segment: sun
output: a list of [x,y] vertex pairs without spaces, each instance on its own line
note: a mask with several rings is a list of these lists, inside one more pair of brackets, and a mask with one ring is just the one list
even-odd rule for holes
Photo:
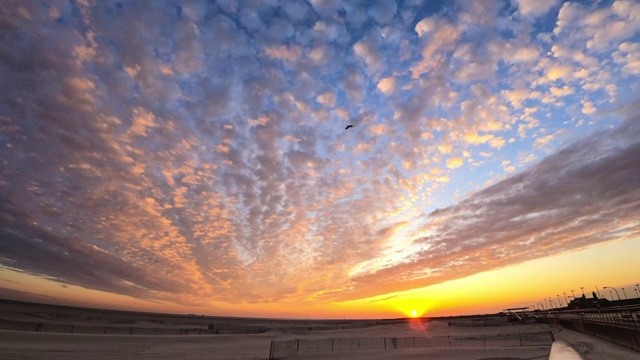
[[411,315],[412,317],[416,317],[417,315],[417,311],[414,309],[415,310],[411,310]]

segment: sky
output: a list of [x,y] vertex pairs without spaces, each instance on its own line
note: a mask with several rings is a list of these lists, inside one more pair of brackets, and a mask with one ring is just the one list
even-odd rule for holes
[[6,1],[0,9],[0,228],[0,298],[121,309],[237,316],[313,318],[401,317],[414,310],[425,316],[485,313],[516,306],[528,306],[597,290],[610,299],[603,286],[625,288],[629,298],[638,295],[640,230],[640,1],[489,1],[295,0],[235,1]]

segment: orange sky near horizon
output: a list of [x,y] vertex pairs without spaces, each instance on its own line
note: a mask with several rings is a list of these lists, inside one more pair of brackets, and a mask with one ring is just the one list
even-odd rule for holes
[[[6,288],[30,294],[45,293],[51,298],[34,297],[32,301],[64,305],[122,310],[181,314],[192,313],[210,316],[235,316],[240,317],[314,319],[362,319],[411,317],[412,310],[416,310],[419,316],[431,317],[495,313],[507,308],[533,306],[551,298],[556,303],[558,294],[563,304],[565,295],[571,300],[571,289],[577,297],[581,295],[581,285],[588,298],[599,287],[601,295],[611,300],[609,290],[603,290],[604,286],[616,287],[620,295],[624,298],[621,288],[625,287],[628,298],[637,297],[637,293],[633,290],[640,281],[637,269],[637,255],[640,251],[640,239],[601,244],[576,252],[552,256],[423,288],[358,300],[335,303],[320,304],[310,307],[298,307],[294,304],[232,304],[216,303],[209,306],[190,306],[154,302],[67,285],[63,287],[60,283],[0,268],[0,275],[16,283],[3,283]],[[3,296],[10,299],[24,300],[24,297]]]

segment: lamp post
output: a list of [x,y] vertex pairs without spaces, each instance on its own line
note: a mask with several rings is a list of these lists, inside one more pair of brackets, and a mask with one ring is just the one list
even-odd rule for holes
[[582,291],[583,298],[585,294],[584,293],[584,289],[583,291],[584,287],[580,287],[580,288]]
[[564,298],[565,296],[565,301],[568,307],[568,303],[569,303],[567,299],[566,294],[567,293],[563,292]]
[[557,304],[556,306],[552,299],[553,298],[549,297],[550,304],[554,306],[556,308],[557,308]]
[[549,308],[548,304],[546,300],[546,298],[542,299],[544,300],[545,306],[547,309],[548,311],[549,309]]
[[619,293],[616,291],[618,290],[612,287],[603,287],[603,289],[609,288],[610,289],[614,290],[616,293],[619,301],[620,300],[621,300],[619,296]]
[[571,290],[572,296],[574,300],[575,298],[574,290]]
[[626,293],[624,288],[621,288],[625,297],[626,300],[628,300]]
[[560,298],[559,300],[559,296],[557,293],[556,297],[557,295],[558,302],[560,307],[562,307],[562,304]]
[[636,291],[637,297],[638,298],[640,298],[640,294],[636,288],[634,288],[635,293]]
[[638,294],[639,299],[640,297],[640,284],[636,284],[636,290]]

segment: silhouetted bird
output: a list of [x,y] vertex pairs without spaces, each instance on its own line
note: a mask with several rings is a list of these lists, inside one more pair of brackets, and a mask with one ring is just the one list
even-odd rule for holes
[[347,130],[351,128],[355,127],[355,125],[350,124],[346,126],[345,129],[346,130]]

